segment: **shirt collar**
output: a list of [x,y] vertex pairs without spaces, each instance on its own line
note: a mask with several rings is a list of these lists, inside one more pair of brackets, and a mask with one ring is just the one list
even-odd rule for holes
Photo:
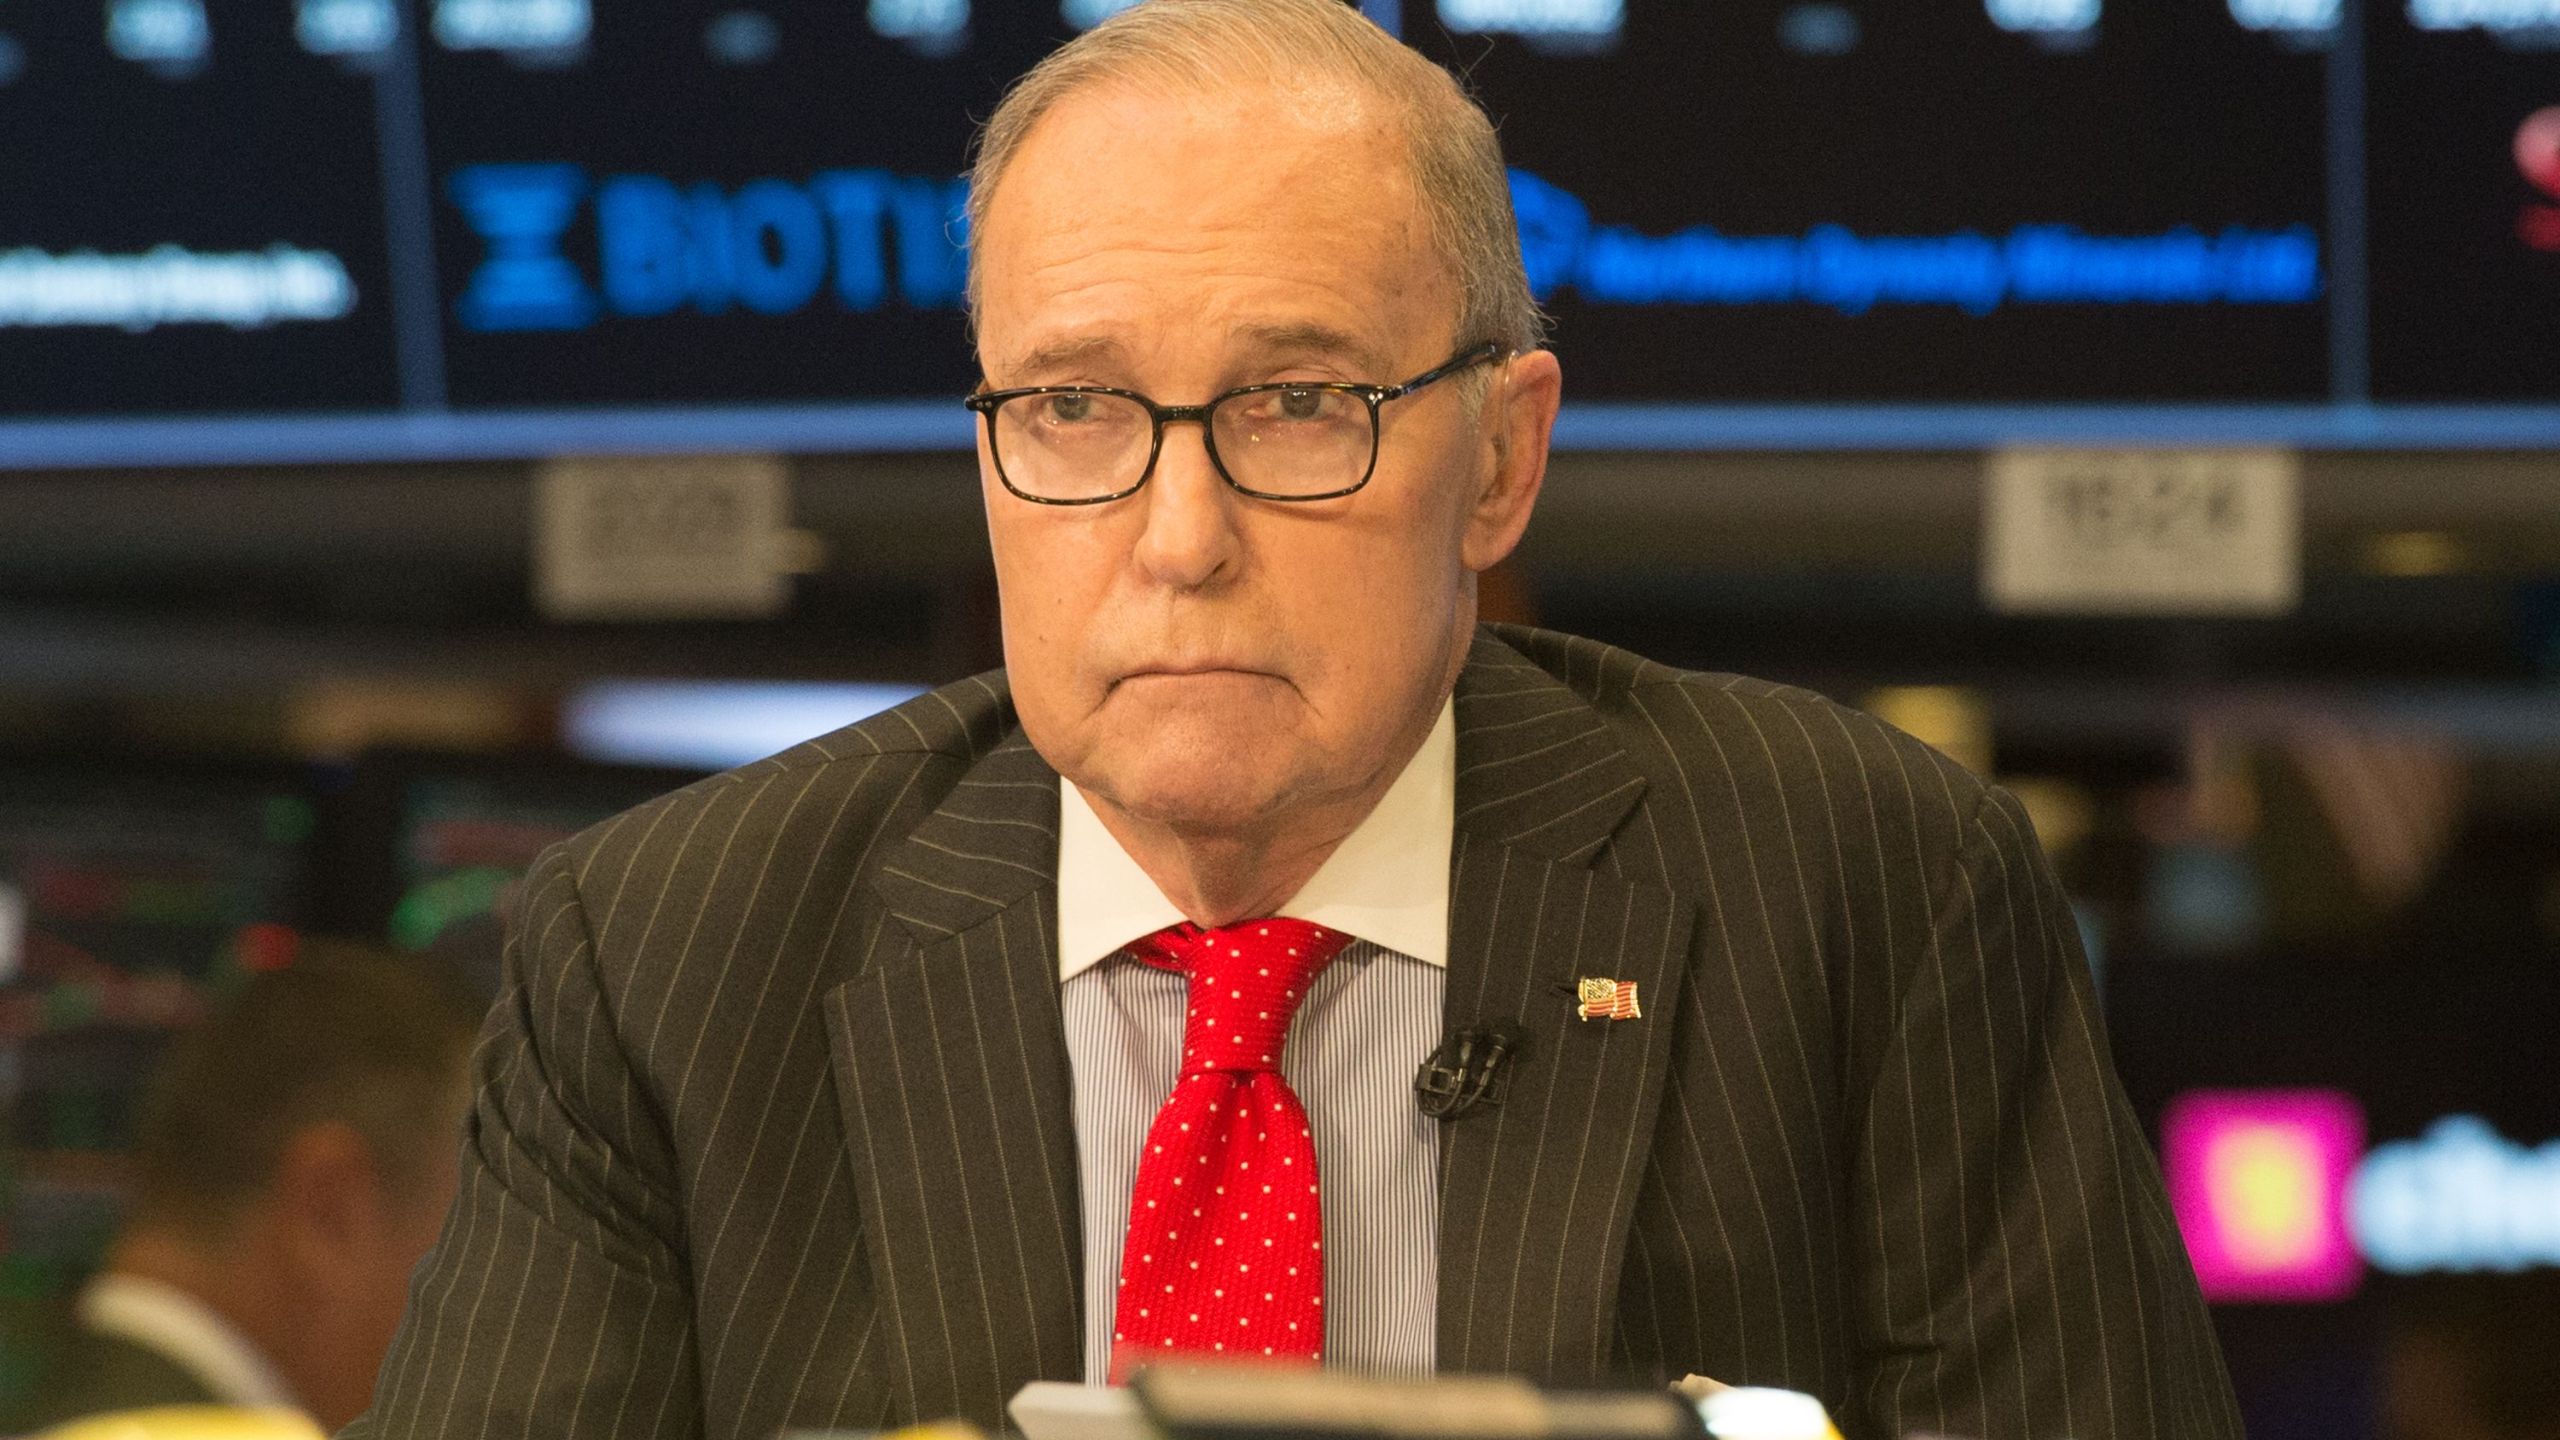
[[[1456,744],[1453,703],[1445,701],[1431,732],[1373,810],[1278,914],[1325,926],[1441,969],[1447,965],[1450,862],[1454,831]],[[1074,784],[1061,777],[1058,877],[1061,982],[1072,979],[1139,938],[1186,919],[1118,843]]]
[[78,1319],[90,1329],[115,1335],[153,1351],[186,1372],[224,1404],[250,1408],[298,1409],[296,1399],[263,1355],[222,1318],[186,1291],[138,1276],[108,1272],[95,1277],[82,1291],[77,1306]]

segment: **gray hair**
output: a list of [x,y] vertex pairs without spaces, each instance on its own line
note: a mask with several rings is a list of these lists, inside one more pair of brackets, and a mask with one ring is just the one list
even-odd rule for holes
[[[1398,41],[1339,0],[1143,0],[1058,49],[1016,82],[982,130],[970,179],[969,220],[972,236],[980,234],[997,182],[1036,123],[1070,94],[1098,82],[1133,78],[1192,90],[1216,90],[1245,77],[1282,80],[1318,76],[1344,81],[1379,100],[1401,121],[1425,224],[1460,291],[1459,342],[1495,341],[1511,352],[1535,349],[1546,326],[1528,285],[1509,196],[1507,172],[1491,120],[1448,72]],[[973,245],[968,281],[972,313],[977,307],[979,280]]]

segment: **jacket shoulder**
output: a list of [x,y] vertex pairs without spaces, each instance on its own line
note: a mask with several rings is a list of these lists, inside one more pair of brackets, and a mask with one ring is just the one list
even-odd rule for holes
[[1511,626],[1488,626],[1491,635],[1582,698],[1647,775],[1655,817],[1722,816],[1737,833],[1809,823],[1819,814],[1833,832],[1887,829],[1916,836],[1931,861],[1951,853],[1961,831],[1992,795],[1992,786],[1926,743],[1874,716],[1809,689],[1730,673],[1680,669],[1590,639]]
[[864,719],[728,773],[740,777],[879,756],[905,755],[938,756],[971,762],[999,744],[1015,725],[1015,712],[1005,673],[998,669],[931,690]]
[[[548,934],[553,918],[574,913],[593,942],[593,963],[608,991],[642,977],[685,969],[684,953],[718,934],[743,954],[756,947],[772,958],[825,963],[824,946],[807,943],[842,907],[808,898],[865,893],[899,838],[913,831],[987,755],[1018,734],[1009,692],[1000,672],[958,682],[751,764],[692,783],[601,821],[544,852],[528,875],[513,929],[526,936]],[[680,926],[652,922],[658,915],[688,917]]]
[[[742,1051],[775,1058],[811,1041],[800,1006],[766,1002],[772,996],[812,994],[831,976],[849,974],[880,934],[874,884],[901,846],[984,758],[1018,735],[1002,676],[983,676],[933,692],[755,763],[699,781],[605,820],[543,852],[526,878],[511,924],[510,983],[523,987],[526,1034],[549,1035],[563,1015],[598,1014],[621,1048],[635,1083],[673,1134],[714,1129],[726,1084],[686,1085],[698,1066],[728,1067]],[[703,1046],[714,1016],[720,1020],[721,1046]],[[669,1151],[657,1162],[669,1175],[682,1167]],[[578,1103],[612,1108],[611,1092]],[[624,1144],[653,1143],[626,1132]]]

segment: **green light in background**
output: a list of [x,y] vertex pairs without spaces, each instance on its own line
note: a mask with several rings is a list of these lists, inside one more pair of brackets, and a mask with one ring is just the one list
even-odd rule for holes
[[310,803],[298,797],[273,797],[266,802],[263,819],[265,836],[270,843],[289,845],[301,843],[309,838],[315,828],[315,813]]
[[506,886],[517,877],[512,869],[480,865],[425,881],[409,890],[396,905],[389,925],[390,941],[404,950],[423,951],[454,924],[494,912]]

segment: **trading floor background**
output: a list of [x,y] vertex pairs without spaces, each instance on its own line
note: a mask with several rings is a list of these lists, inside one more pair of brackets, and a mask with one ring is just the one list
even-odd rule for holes
[[[2257,1437],[2559,1434],[2560,1086],[2545,1059],[2560,1016],[2560,20],[2550,0],[1373,0],[1360,8],[1466,76],[1501,124],[1530,276],[1553,317],[1568,397],[1540,516],[1485,607],[1682,664],[1794,682],[1876,711],[2020,793],[2074,896],[2125,1083],[2154,1138]],[[0,1326],[0,1400],[23,1388],[125,1203],[136,1092],[152,1061],[218,997],[321,933],[437,956],[490,985],[509,888],[540,846],[646,797],[1001,662],[965,393],[978,382],[961,305],[969,129],[1023,67],[1118,7],[1107,0],[690,0],[632,8],[563,0],[70,0],[0,9]]]

